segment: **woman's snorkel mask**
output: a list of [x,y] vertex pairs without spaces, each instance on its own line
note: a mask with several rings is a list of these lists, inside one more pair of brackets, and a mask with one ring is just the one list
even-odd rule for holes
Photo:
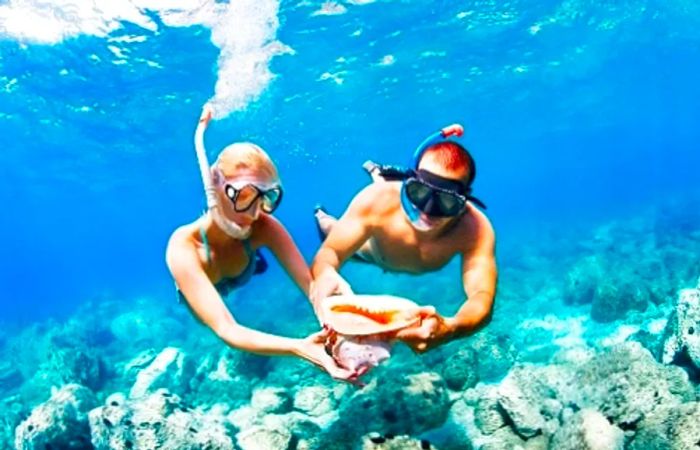
[[282,191],[280,185],[261,186],[251,180],[226,180],[218,168],[211,169],[208,162],[204,145],[204,133],[211,117],[211,111],[206,105],[198,124],[195,134],[195,146],[198,163],[206,197],[208,212],[212,219],[221,230],[234,239],[244,239],[250,236],[251,226],[244,227],[225,217],[217,196],[217,189],[221,188],[232,204],[235,212],[243,212],[249,210],[261,198],[261,209],[267,213],[272,213],[280,203],[282,196]]
[[469,200],[485,210],[486,206],[478,199],[471,195],[472,190],[471,185],[475,178],[476,168],[473,158],[467,153],[469,164],[469,178],[466,182],[445,178],[418,168],[421,158],[430,147],[453,136],[461,137],[464,131],[462,126],[458,124],[453,124],[434,133],[427,138],[418,146],[413,155],[411,169],[405,170],[390,167],[382,168],[381,175],[388,180],[402,180],[401,199],[402,208],[413,227],[424,232],[432,226],[421,217],[421,213],[430,218],[438,218],[457,217],[465,211]]

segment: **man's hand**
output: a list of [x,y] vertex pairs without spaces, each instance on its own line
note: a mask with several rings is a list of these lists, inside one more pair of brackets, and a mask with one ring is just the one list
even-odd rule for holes
[[[332,295],[352,295],[353,292],[349,284],[342,278],[338,272],[332,269],[327,269],[317,278],[311,282],[310,293],[310,298],[318,315],[320,311],[319,305],[322,300]],[[323,323],[323,318],[319,316],[319,320]]]
[[422,318],[419,326],[402,329],[396,334],[396,338],[402,341],[418,353],[422,353],[450,340],[454,336],[456,328],[456,320],[452,318],[447,318],[442,316],[432,307],[424,307],[422,313]]
[[359,375],[356,373],[338,365],[334,359],[326,352],[325,343],[329,333],[328,329],[315,333],[300,341],[297,351],[298,355],[314,364],[318,367],[324,370],[333,378],[337,380],[355,383]]

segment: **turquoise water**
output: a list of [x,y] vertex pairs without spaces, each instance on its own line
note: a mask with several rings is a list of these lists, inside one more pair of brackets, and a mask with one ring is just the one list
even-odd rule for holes
[[[317,202],[338,215],[368,179],[360,166],[366,159],[403,165],[424,136],[451,122],[465,125],[464,142],[478,162],[475,194],[485,201],[498,238],[499,292],[493,323],[481,334],[419,357],[400,349],[377,377],[402,380],[408,373],[445,375],[446,368],[469,348],[485,362],[506,351],[503,366],[474,369],[485,386],[497,386],[514,362],[547,364],[559,349],[586,348],[617,356],[611,344],[639,339],[651,353],[648,374],[682,365],[697,388],[693,363],[662,364],[661,346],[681,289],[695,287],[700,271],[699,105],[700,6],[690,1],[450,1],[233,2],[89,2],[62,0],[54,3],[0,1],[0,199],[6,211],[0,224],[4,242],[0,305],[0,396],[14,413],[6,418],[6,435],[57,387],[78,380],[97,395],[96,405],[115,392],[128,392],[135,377],[124,365],[146,349],[180,348],[203,375],[214,370],[202,362],[224,348],[178,306],[164,262],[165,243],[174,228],[197,217],[205,206],[191,137],[203,103],[212,101],[218,112],[206,135],[210,158],[231,141],[248,140],[262,145],[278,163],[286,193],[277,214],[293,235],[309,262],[319,244],[311,214]],[[302,336],[314,330],[310,309],[275,263],[271,269],[229,299],[234,315],[243,323],[279,334]],[[344,271],[358,292],[402,294],[451,314],[462,301],[456,261],[441,272],[421,277],[386,274],[375,268],[348,264]],[[250,389],[272,386],[297,399],[295,385],[332,386],[333,382],[300,362],[264,360],[242,375],[246,391],[227,402],[231,410],[249,404]],[[480,447],[487,443],[461,420],[487,407],[469,403],[477,391],[448,387],[451,418],[429,437],[438,448]],[[376,418],[373,406],[359,413],[349,394],[339,395],[334,409],[376,424],[376,432],[419,436],[429,428],[404,411],[405,423]],[[581,386],[582,405],[603,411],[613,424],[627,430],[626,447],[643,434],[640,418],[621,419]],[[547,439],[548,445],[566,446],[551,436],[568,421],[563,416],[531,435],[507,407],[509,428],[522,440]],[[167,386],[190,406],[213,405],[200,384],[185,387],[174,382]],[[357,438],[340,421],[315,424],[326,439],[345,442]],[[50,355],[85,354],[84,365]],[[231,436],[252,425],[234,421]],[[679,396],[684,404],[695,404],[693,396]],[[557,392],[564,411],[569,397]]]

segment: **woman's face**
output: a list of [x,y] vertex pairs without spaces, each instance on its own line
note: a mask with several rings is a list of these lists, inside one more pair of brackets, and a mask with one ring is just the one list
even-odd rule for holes
[[258,219],[262,210],[261,205],[263,200],[259,193],[280,185],[276,177],[269,175],[269,171],[248,168],[238,170],[226,176],[215,167],[214,171],[218,171],[218,176],[215,172],[214,176],[219,204],[225,217],[234,222],[242,228],[248,228]]

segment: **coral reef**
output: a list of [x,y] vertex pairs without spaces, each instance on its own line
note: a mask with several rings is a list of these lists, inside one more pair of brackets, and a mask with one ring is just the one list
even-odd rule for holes
[[[437,373],[425,373],[407,374],[396,371],[378,371],[377,377],[370,384],[357,392],[342,404],[338,413],[338,418],[324,432],[320,440],[322,448],[329,446],[343,448],[340,443],[350,446],[365,434],[372,432],[415,435],[439,426],[445,421],[450,407],[445,383]],[[380,380],[392,380],[389,384]]]
[[[473,349],[468,347],[460,349],[455,353],[449,356],[445,361],[442,367],[442,375],[446,384],[450,389],[458,391],[473,387],[478,382],[479,378],[477,373],[478,367],[478,359],[477,352]],[[484,355],[484,358],[488,359],[488,356]]]
[[130,390],[129,396],[133,398],[141,397],[160,388],[166,388],[172,392],[179,393],[187,389],[194,369],[185,354],[179,349],[173,347],[169,347],[164,349],[144,368],[138,372],[136,379]]
[[150,449],[154,450],[197,449],[208,448],[214,450],[234,450],[234,443],[230,436],[230,430],[223,416],[190,409],[175,395],[170,393],[165,389],[160,389],[154,393],[134,399],[129,399],[121,394],[114,394],[108,398],[103,406],[93,409],[89,414],[90,429],[92,433],[92,444],[96,450],[127,449]]
[[623,431],[615,426],[610,424],[603,414],[594,410],[585,409],[576,413],[564,423],[562,427],[553,435],[551,443],[551,448],[562,450],[622,450],[624,447],[624,435]]
[[[51,321],[0,334],[0,449],[108,449],[379,450],[383,449],[500,450],[692,448],[700,444],[700,286],[691,289],[699,273],[700,233],[695,222],[685,224],[683,233],[674,233],[677,223],[654,216],[597,227],[586,239],[548,230],[549,248],[525,242],[503,266],[495,315],[488,328],[418,356],[400,342],[392,348],[393,357],[368,374],[363,387],[336,382],[311,364],[296,358],[268,358],[228,349],[205,328],[199,328],[181,305],[138,299],[131,303],[105,298],[89,301],[64,323]],[[276,315],[243,308],[241,316],[256,327],[281,334],[303,336],[318,329],[306,301],[285,287],[274,287],[268,303],[256,302],[264,311],[277,311],[281,300],[298,302],[284,310],[301,319],[278,321]],[[444,272],[416,280],[408,276],[386,277],[377,288],[375,269],[357,265],[348,271],[362,278],[357,285],[422,300],[435,298],[435,285],[447,285],[455,280]],[[462,300],[461,286],[446,287],[435,303],[441,313],[450,314]],[[233,294],[242,303],[267,292],[263,288]]]
[[15,432],[15,447],[19,450],[43,450],[52,448],[71,449],[77,450],[86,448],[90,441],[90,428],[88,424],[88,411],[96,405],[95,395],[88,389],[82,386],[74,384],[69,384],[54,392],[48,401],[34,408],[29,417],[18,425]]
[[660,449],[691,449],[700,446],[700,402],[690,402],[676,406],[661,408],[653,412],[639,423],[638,430],[629,448],[633,450]]
[[662,354],[662,361],[667,364],[674,363],[685,367],[696,382],[700,381],[700,279],[695,289],[685,289],[681,291],[672,313],[669,319],[664,336]]

